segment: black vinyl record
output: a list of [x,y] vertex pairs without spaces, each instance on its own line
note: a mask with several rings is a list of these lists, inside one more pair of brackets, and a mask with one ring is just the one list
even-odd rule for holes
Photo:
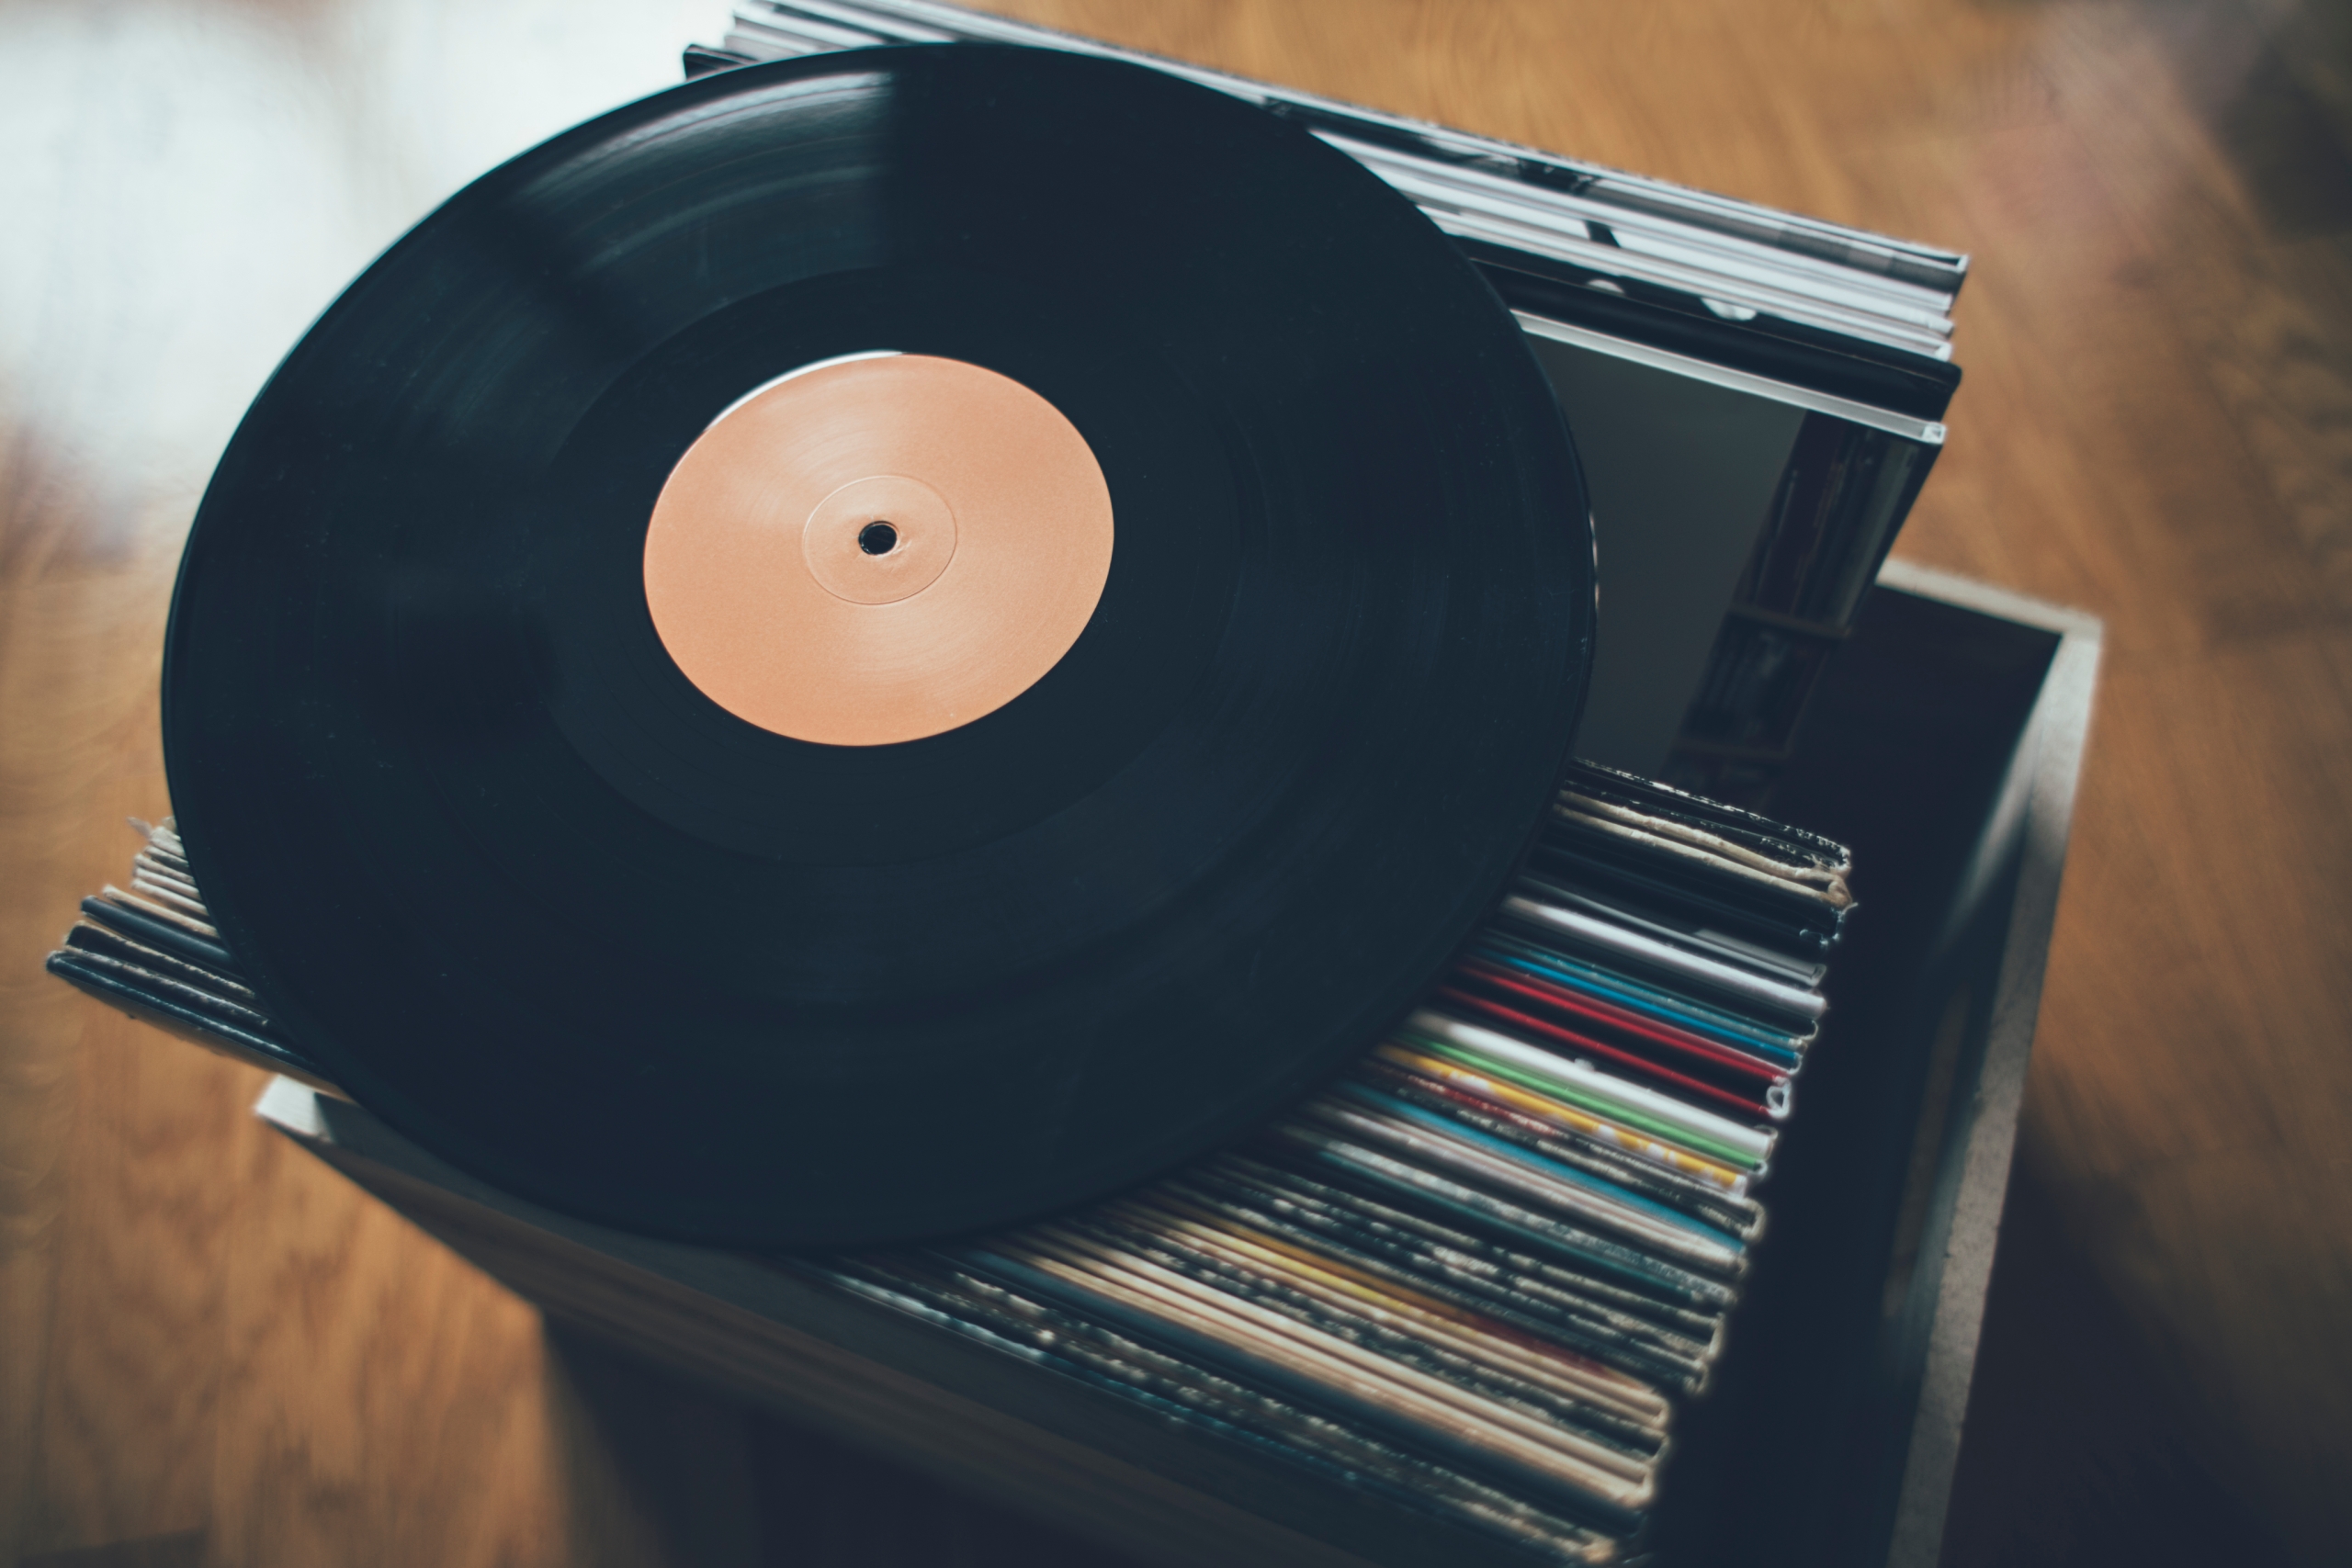
[[[1233,1135],[1375,1041],[1497,898],[1552,797],[1583,700],[1593,623],[1592,546],[1580,476],[1555,404],[1512,319],[1427,219],[1346,157],[1258,109],[1152,71],[1065,54],[971,46],[860,51],[722,73],[617,110],[525,153],[453,197],[361,276],[275,373],[225,453],[192,532],[167,633],[164,721],[175,808],[209,908],[276,1021],[354,1097],[453,1163],[526,1197],[638,1231],[741,1245],[878,1245],[1031,1217],[1149,1176]],[[654,517],[699,440],[801,367],[869,366],[894,355],[1066,423],[1101,474],[1083,613],[977,716],[924,720],[912,738],[839,744],[761,718],[673,656],[704,621],[658,610]],[[985,636],[1043,637],[1016,575]],[[827,637],[803,640],[853,694],[872,672]],[[750,570],[705,575],[738,611],[768,591]],[[969,527],[941,583],[990,560]],[[892,544],[866,521],[841,571]],[[883,624],[849,591],[843,626]]]

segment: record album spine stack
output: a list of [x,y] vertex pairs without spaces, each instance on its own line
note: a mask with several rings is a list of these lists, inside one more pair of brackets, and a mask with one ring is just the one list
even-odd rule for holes
[[[1072,51],[1145,64],[1247,100],[1304,127],[1414,201],[1479,270],[1518,318],[1584,446],[1603,575],[1601,659],[1587,718],[1586,753],[1721,799],[1762,804],[1786,761],[1816,681],[1851,624],[1946,438],[1942,417],[1961,375],[1952,361],[1951,312],[1968,269],[1964,256],[1168,60],[933,0],[756,0],[739,8],[722,43],[687,51],[690,75],[752,62],[881,44],[988,42]],[[1694,622],[1706,648],[1671,658],[1643,643],[1644,626]],[[1724,440],[1727,419],[1748,435]],[[1661,550],[1639,535],[1670,537]]]
[[[1577,768],[1500,908],[1419,1008],[1340,1079],[1236,1146],[1124,1197],[1013,1232],[935,1247],[789,1260],[785,1267],[1261,1454],[1559,1562],[1612,1562],[1638,1543],[1671,1452],[1678,1406],[1706,1388],[1767,1220],[1759,1194],[1824,1006],[1826,959],[1852,906],[1843,848],[1749,814],[1595,766]],[[239,978],[168,825],[148,829],[130,883],[90,898],[50,969],[118,1006],[211,1046],[318,1084]]]
[[1582,767],[1569,780],[1518,885],[1426,1003],[1334,1086],[1245,1143],[1175,1177],[1081,1213],[974,1244],[806,1264],[834,1283],[1298,1464],[1565,1562],[1611,1562],[1639,1539],[1671,1448],[1677,1404],[1705,1389],[1767,1217],[1758,1196],[1823,1010],[1824,960],[1851,907],[1846,852],[1833,843],[1604,769]]
[[46,962],[49,972],[153,1025],[211,1050],[287,1075],[315,1088],[339,1092],[310,1066],[265,1012],[209,917],[172,820],[158,825],[132,822],[145,840],[134,859],[129,889],[110,885],[81,903],[81,916]]

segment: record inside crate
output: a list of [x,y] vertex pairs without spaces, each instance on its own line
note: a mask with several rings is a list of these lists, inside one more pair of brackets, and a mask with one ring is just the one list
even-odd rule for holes
[[[879,43],[1010,43],[1125,61],[1189,80],[1284,117],[1357,162],[1420,208],[1510,306],[1578,434],[1608,592],[1600,607],[1594,672],[1577,741],[1578,755],[1745,805],[1767,806],[1833,647],[1842,640],[1946,439],[1942,417],[1958,383],[1951,316],[1969,268],[1968,256],[1738,200],[936,0],[742,0],[721,43],[686,51],[688,74]],[[1758,626],[1769,626],[1771,671],[1758,670]]]
[[[311,330],[247,413],[198,512],[175,596],[164,676],[166,756],[187,856],[246,984],[322,1071],[423,1145],[505,1188],[632,1230],[736,1245],[866,1245],[940,1236],[1048,1213],[1159,1173],[1239,1134],[1357,1055],[1406,1010],[1502,891],[1549,807],[1590,673],[1594,584],[1589,513],[1567,429],[1514,320],[1428,218],[1361,165],[1278,117],[1155,71],[1061,52],[979,47],[851,51],[707,77],[572,130],[481,178],[396,243]],[[484,1078],[543,1111],[522,1132],[483,1109]]]
[[[150,831],[130,886],[89,899],[51,972],[171,1031],[366,1106],[427,1149],[505,1190],[628,1231],[762,1249],[763,1265],[1262,1459],[1535,1559],[1595,1563],[1641,1556],[1692,1404],[1710,1393],[1768,1224],[1770,1181],[1851,897],[1842,846],[1602,765],[1564,766],[1591,683],[1608,754],[1763,794],[1942,439],[1951,306],[1967,261],[919,0],[755,0],[698,83],[584,125],[485,176],[387,253],[304,340],[248,416],[206,500],[174,605],[165,728],[179,821]],[[1623,630],[1597,666],[1592,509]],[[1597,441],[1581,468],[1561,415]]]
[[[1558,1562],[1609,1562],[1640,1541],[1672,1453],[1678,1408],[1707,1389],[1768,1216],[1759,1199],[1824,1004],[1819,985],[1853,903],[1840,845],[1588,764],[1555,793],[1531,860],[1420,1006],[1330,1085],[1180,1173],[1038,1223],[914,1248],[779,1257],[775,1265],[1350,1487]],[[124,1007],[277,1069],[323,1081],[243,985],[171,826],[150,830],[129,886],[96,897],[51,970]]]

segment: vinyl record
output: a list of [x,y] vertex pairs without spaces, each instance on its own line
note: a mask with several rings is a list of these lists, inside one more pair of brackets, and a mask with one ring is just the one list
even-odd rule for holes
[[1263,111],[1150,71],[1060,53],[961,46],[846,52],[707,76],[562,134],[465,189],[376,262],[292,351],[235,434],[195,523],[168,632],[164,716],[174,801],[209,907],[276,1021],[352,1094],[430,1149],[506,1189],[611,1224],[733,1245],[871,1245],[1039,1215],[1150,1175],[1232,1135],[1372,1043],[1494,903],[1553,795],[1584,694],[1593,620],[1591,535],[1567,433],[1511,318],[1425,218],[1349,159]]

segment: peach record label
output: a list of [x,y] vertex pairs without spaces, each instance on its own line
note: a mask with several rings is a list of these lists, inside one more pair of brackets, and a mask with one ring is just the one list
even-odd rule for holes
[[965,726],[1011,702],[1048,672],[1077,641],[1101,602],[1114,544],[1111,499],[1100,465],[1078,430],[1048,401],[1014,379],[963,361],[914,354],[880,354],[820,364],[773,382],[728,409],[690,446],[668,478],[654,507],[644,552],[644,585],[654,625],[670,657],[704,694],[744,721],[797,739],[840,746],[878,746],[918,739]]

